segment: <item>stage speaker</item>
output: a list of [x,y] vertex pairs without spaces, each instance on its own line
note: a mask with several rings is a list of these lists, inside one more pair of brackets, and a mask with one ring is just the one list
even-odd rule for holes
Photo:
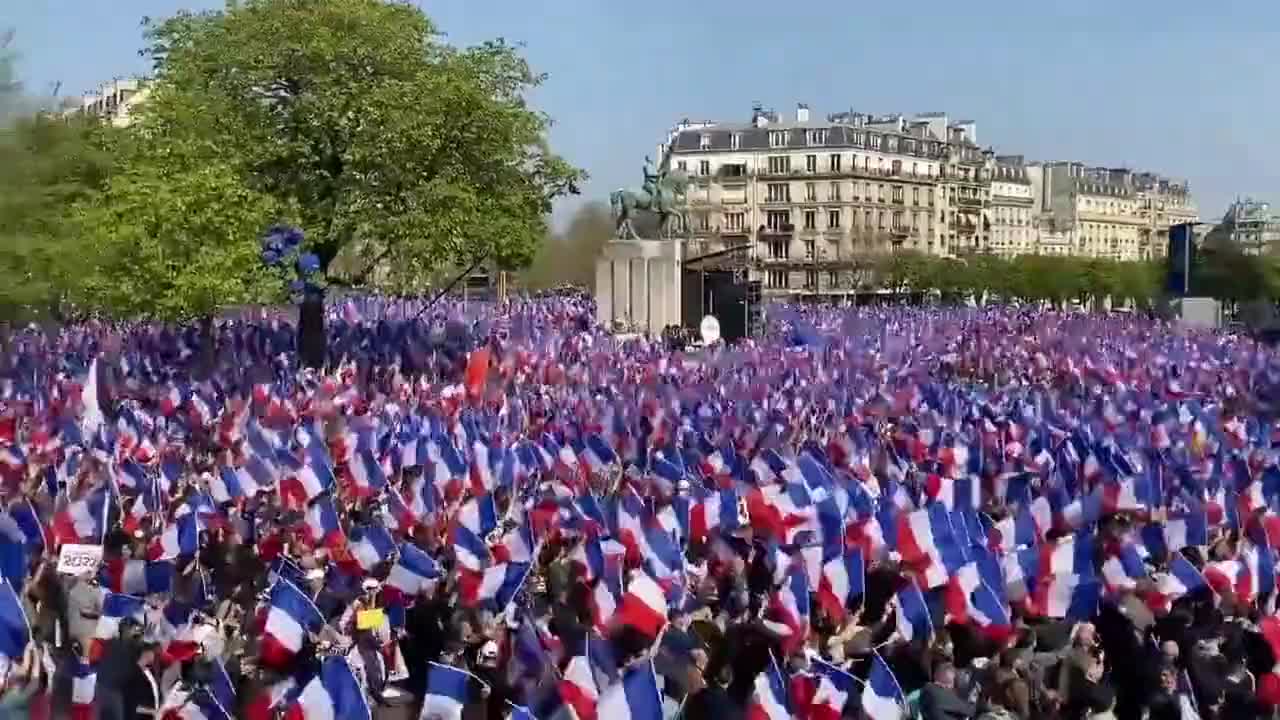
[[1194,226],[1190,224],[1178,224],[1170,227],[1166,263],[1166,291],[1173,296],[1184,297],[1190,294],[1193,284],[1193,272],[1196,251],[1194,235]]

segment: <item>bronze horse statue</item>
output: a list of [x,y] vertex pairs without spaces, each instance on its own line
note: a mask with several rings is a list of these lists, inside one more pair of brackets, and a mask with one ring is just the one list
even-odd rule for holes
[[658,235],[662,238],[669,238],[670,223],[673,219],[682,215],[679,206],[689,183],[689,178],[683,170],[660,170],[656,173],[649,173],[647,157],[643,187],[638,192],[622,188],[610,194],[611,209],[616,222],[615,237],[639,239],[632,223],[638,211],[647,211],[658,216]]

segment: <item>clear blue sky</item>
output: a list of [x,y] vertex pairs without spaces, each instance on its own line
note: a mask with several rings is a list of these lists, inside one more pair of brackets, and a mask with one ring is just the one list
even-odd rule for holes
[[[681,117],[744,121],[754,99],[788,113],[805,101],[819,114],[846,109],[880,113],[942,110],[977,121],[979,142],[1036,160],[1076,159],[1089,163],[1147,169],[1191,180],[1203,217],[1217,217],[1234,196],[1248,194],[1280,206],[1280,3],[1273,0],[1079,0],[1063,3],[994,0],[852,3],[739,0],[630,1],[602,0],[419,0],[453,42],[468,44],[496,36],[523,42],[534,67],[551,75],[534,102],[557,120],[551,137],[557,149],[593,174],[583,196],[602,199],[611,188],[638,183],[641,160]],[[65,92],[78,92],[113,76],[144,72],[139,21],[143,15],[164,16],[179,8],[219,7],[222,0],[0,0],[0,25],[17,27],[25,80],[35,89],[60,80]]]

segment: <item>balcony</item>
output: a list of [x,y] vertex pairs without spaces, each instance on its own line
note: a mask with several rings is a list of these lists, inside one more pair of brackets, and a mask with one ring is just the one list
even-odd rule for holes
[[957,198],[952,202],[959,207],[966,207],[979,208],[983,207],[984,203],[983,198],[966,197],[962,196]]
[[760,234],[763,236],[788,236],[794,234],[795,230],[795,226],[792,224],[786,224],[776,227],[770,227],[766,226],[760,229]]

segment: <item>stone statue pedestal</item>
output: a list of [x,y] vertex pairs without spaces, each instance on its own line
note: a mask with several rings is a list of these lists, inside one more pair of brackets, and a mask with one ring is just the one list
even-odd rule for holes
[[681,240],[615,239],[605,245],[596,263],[596,283],[597,321],[611,329],[621,322],[632,332],[648,332],[656,337],[669,325],[681,325],[682,273],[683,245]]

